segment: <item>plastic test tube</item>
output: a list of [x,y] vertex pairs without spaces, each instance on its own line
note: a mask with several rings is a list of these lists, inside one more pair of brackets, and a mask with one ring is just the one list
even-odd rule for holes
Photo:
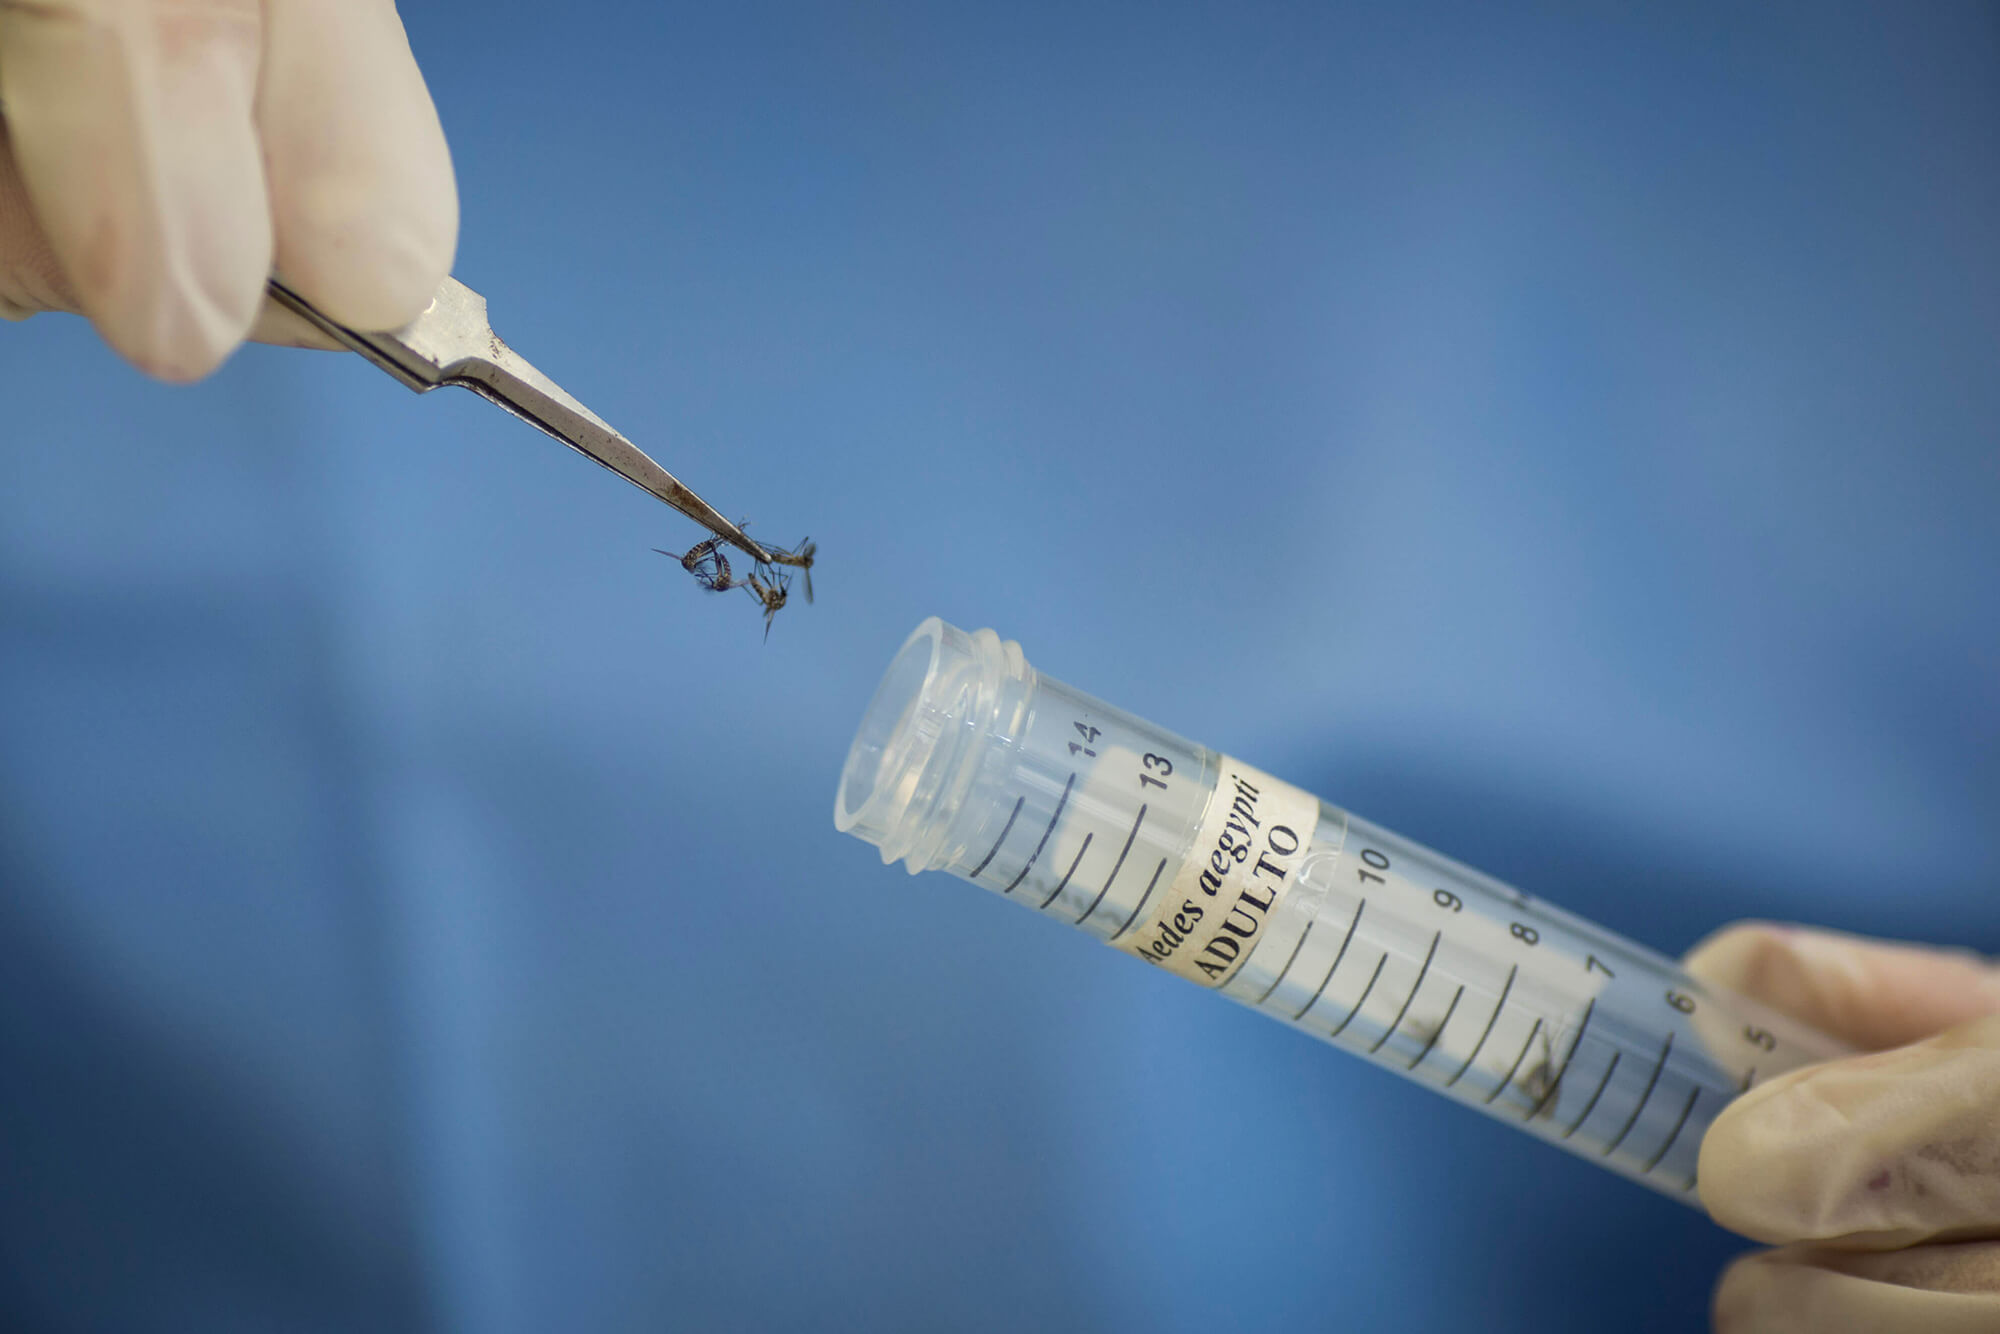
[[1760,1079],[1844,1052],[1839,1043],[1750,1001],[1693,979],[1671,960],[1539,901],[1233,759],[1188,742],[1034,671],[1015,644],[986,629],[970,634],[932,618],[918,628],[892,662],[867,711],[847,759],[836,800],[836,825],[917,870],[945,869],[1134,955],[1692,1205],[1701,1134],[1723,1106]]

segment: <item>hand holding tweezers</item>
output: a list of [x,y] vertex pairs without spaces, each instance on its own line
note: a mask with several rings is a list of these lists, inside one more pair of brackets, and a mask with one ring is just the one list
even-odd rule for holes
[[419,393],[444,385],[458,385],[477,393],[643,489],[765,564],[774,560],[774,553],[759,545],[636,446],[507,346],[490,328],[485,297],[447,276],[427,309],[402,329],[386,333],[359,332],[333,321],[276,277],[268,285],[273,299]]

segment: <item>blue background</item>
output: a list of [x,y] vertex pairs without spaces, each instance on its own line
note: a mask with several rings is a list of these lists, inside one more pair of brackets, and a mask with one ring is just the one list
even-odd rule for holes
[[[940,876],[913,880],[830,828],[833,778],[877,673],[923,615],[1001,629],[1044,669],[1667,951],[1747,914],[2000,949],[2000,628],[2000,21],[1981,5],[1510,9],[1478,5],[646,5],[408,7],[454,149],[466,208],[459,274],[491,297],[500,332],[755,533],[820,540],[819,605],[786,610],[766,644],[747,598],[709,598],[647,548],[691,543],[688,523],[467,394],[414,398],[356,359],[252,348],[193,390],[142,382],[71,319],[0,331],[0,1317],[26,1330],[1687,1330],[1735,1241],[1699,1216]],[[1185,1169],[1189,1126],[1233,1125],[1242,1170]]]

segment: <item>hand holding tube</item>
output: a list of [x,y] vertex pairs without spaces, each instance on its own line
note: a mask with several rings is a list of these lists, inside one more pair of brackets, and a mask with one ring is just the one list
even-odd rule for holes
[[1726,1271],[1715,1296],[1717,1334],[1855,1334],[1868,1331],[2000,1332],[2000,969],[1968,954],[1854,939],[1827,932],[1757,924],[1732,927],[1703,942],[1687,959],[1688,970],[1867,1049],[1868,1054],[1795,1070],[1753,1090],[1724,1110],[1703,1139],[1699,1173],[1702,1200],[1719,1223],[1780,1248],[1745,1257]]

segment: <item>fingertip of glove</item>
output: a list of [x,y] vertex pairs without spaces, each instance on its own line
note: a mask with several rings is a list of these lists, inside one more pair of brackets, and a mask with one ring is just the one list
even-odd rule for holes
[[1894,1098],[1899,1074],[1889,1053],[1796,1070],[1761,1085],[1725,1108],[1702,1139],[1698,1170],[1703,1203],[1717,1223],[1743,1236],[1771,1244],[1921,1234],[1907,1200],[1891,1189],[1905,1148],[1898,1140]]
[[1711,1318],[1714,1334],[1805,1334],[1830,1329],[1840,1307],[1860,1280],[1800,1262],[1805,1253],[1795,1249],[1754,1253],[1737,1259],[1724,1270],[1711,1299]]
[[136,342],[119,337],[99,325],[100,332],[113,349],[139,370],[151,377],[171,384],[188,384],[201,380],[218,369],[235,345],[198,344],[185,340],[173,342]]
[[1688,971],[1705,982],[1726,987],[1867,1050],[1895,1047],[1984,1014],[2000,1011],[2000,972],[1969,951],[1891,941],[1868,940],[1822,929],[1753,922],[1726,927],[1698,944],[1684,960]]
[[[1782,1097],[1793,1076],[1786,1076],[1758,1088],[1725,1107],[1705,1133],[1699,1151],[1697,1178],[1701,1202],[1717,1223],[1741,1235],[1774,1244],[1795,1240],[1809,1230],[1797,1216],[1811,1208],[1799,1200],[1800,1185],[1786,1155],[1788,1128],[1796,1122],[1796,1108]],[[1775,1112],[1767,1109],[1774,1098],[1778,1100]]]
[[[1771,1315],[1774,1284],[1766,1256],[1760,1253],[1741,1257],[1726,1267],[1715,1288],[1711,1301],[1711,1321],[1714,1334],[1747,1334],[1751,1331],[1769,1331],[1772,1327],[1766,1316]],[[1787,1308],[1781,1305],[1776,1310],[1781,1316]]]
[[1765,1242],[1836,1241],[1848,1246],[1877,1247],[1908,1244],[1993,1218],[2000,1207],[2000,1146],[1992,1138],[1992,1107],[2000,1089],[2000,1016],[1990,1016],[1901,1048],[1794,1070],[1760,1086],[1723,1109],[1702,1139],[1699,1166],[1702,1201],[1719,1224]]
[[149,294],[152,299],[125,299],[112,304],[106,314],[93,320],[110,347],[146,374],[170,383],[189,383],[204,378],[219,367],[248,334],[261,298],[261,282],[243,292],[168,289]]
[[1754,995],[1751,983],[1775,959],[1785,955],[1787,940],[1796,930],[1774,922],[1752,920],[1732,923],[1709,934],[1688,951],[1684,959],[1686,969],[1701,980]]
[[281,235],[280,271],[331,318],[357,329],[372,331],[398,328],[422,313],[451,269],[457,241],[457,198],[447,178],[443,194],[426,199],[387,199],[368,183],[330,175],[302,183],[287,204]]
[[1714,1334],[1855,1334],[1921,1330],[1928,1334],[1991,1334],[2000,1327],[2000,1287],[1995,1287],[1995,1254],[1990,1243],[1974,1242],[1876,1253],[1795,1246],[1743,1256],[1726,1268],[1711,1298],[1711,1317]]

